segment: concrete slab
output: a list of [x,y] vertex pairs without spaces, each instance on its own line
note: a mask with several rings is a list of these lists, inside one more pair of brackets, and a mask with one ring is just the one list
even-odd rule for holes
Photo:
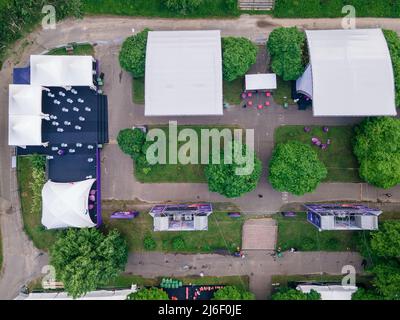
[[277,228],[275,220],[269,218],[265,219],[252,219],[248,220],[244,223],[242,235],[242,250],[274,250],[276,245],[277,235]]

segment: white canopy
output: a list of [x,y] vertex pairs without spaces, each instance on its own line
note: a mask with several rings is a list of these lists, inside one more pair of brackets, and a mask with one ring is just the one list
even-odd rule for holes
[[276,89],[277,87],[277,83],[276,74],[271,73],[269,74],[250,74],[245,76],[246,90],[261,90]]
[[41,111],[42,105],[42,87],[38,86],[24,85],[9,85],[9,146],[33,146],[42,144],[42,120],[43,116]]
[[311,99],[313,99],[313,84],[312,75],[311,64],[309,64],[306,69],[304,73],[296,82],[296,88],[297,92],[301,93],[307,96]]
[[90,56],[65,56],[43,55],[31,55],[30,59],[31,73],[31,84],[46,86],[93,86],[93,58]]
[[357,286],[349,286],[333,285],[329,286],[307,285],[300,285],[296,288],[304,293],[308,293],[312,290],[317,291],[321,296],[321,300],[351,300],[352,296],[357,290]]
[[146,61],[145,92],[145,116],[198,115],[223,115],[222,80],[222,59],[220,31],[157,31],[148,33]]
[[44,186],[42,190],[42,224],[48,229],[54,229],[72,227],[83,228],[96,226],[89,216],[88,204],[90,191],[95,179],[90,179],[72,183],[56,183],[49,180]]
[[306,31],[312,69],[313,93],[313,104],[314,116],[371,116],[396,115],[394,79],[392,63],[388,47],[381,29],[350,29],[348,30],[320,30]]

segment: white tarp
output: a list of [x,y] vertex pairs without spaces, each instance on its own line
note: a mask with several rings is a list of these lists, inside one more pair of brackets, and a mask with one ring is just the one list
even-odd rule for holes
[[42,55],[31,55],[30,59],[31,75],[31,84],[35,85],[48,86],[93,86],[93,58],[90,56],[64,56]]
[[351,29],[347,30],[326,30],[306,31],[312,68],[313,90],[313,104],[314,116],[371,116],[396,115],[395,100],[394,77],[390,54],[385,38],[381,29]]
[[42,121],[43,115],[41,110],[42,106],[42,86],[20,85],[9,85],[9,146],[34,146],[42,144]]
[[91,219],[89,215],[88,203],[89,199],[89,193],[93,184],[96,179],[89,179],[83,181],[71,183],[56,183],[49,180],[44,186],[42,190],[42,224],[48,229],[55,229],[72,227],[83,228],[97,226]]
[[296,82],[296,88],[297,92],[301,93],[307,96],[311,99],[313,98],[313,84],[312,75],[311,64],[309,64],[306,69],[304,73]]
[[197,115],[223,115],[221,35],[219,31],[157,31],[148,33],[146,60],[145,87],[145,116]]
[[296,288],[304,293],[308,293],[312,290],[317,291],[321,296],[321,300],[351,300],[352,296],[357,290],[357,286],[349,286],[333,285],[329,286],[307,285],[300,285]]
[[266,90],[271,89],[269,90],[276,89],[277,87],[277,83],[276,74],[271,73],[269,74],[249,74],[245,76],[246,91],[247,90]]

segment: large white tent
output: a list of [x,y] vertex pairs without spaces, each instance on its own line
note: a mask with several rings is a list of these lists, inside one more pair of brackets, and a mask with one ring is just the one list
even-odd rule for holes
[[157,31],[148,33],[146,60],[145,93],[145,116],[198,115],[223,115],[222,80],[222,59],[220,31]]
[[31,84],[35,85],[50,86],[93,86],[93,58],[90,56],[64,56],[42,55],[31,55],[30,59],[31,75]]
[[72,183],[57,183],[49,181],[45,184],[42,190],[42,224],[48,229],[55,229],[72,227],[83,228],[96,226],[96,224],[90,219],[88,206],[89,194],[92,186],[96,179],[90,179]]
[[304,293],[310,293],[311,289],[317,291],[321,296],[321,300],[351,300],[353,294],[357,291],[357,287],[355,286],[329,285],[331,286],[309,285],[299,285],[296,289]]
[[276,74],[270,73],[268,74],[247,74],[245,77],[245,82],[246,90],[269,90],[276,89],[277,87],[277,81]]
[[42,119],[44,116],[42,113],[42,87],[29,85],[9,85],[9,146],[36,146],[42,144]]
[[301,85],[300,91],[308,90],[307,95],[312,96],[314,116],[396,116],[394,78],[393,69],[389,50],[385,38],[381,29],[351,29],[349,30],[312,30],[306,31],[309,50],[311,67],[307,69],[303,77],[296,83]]

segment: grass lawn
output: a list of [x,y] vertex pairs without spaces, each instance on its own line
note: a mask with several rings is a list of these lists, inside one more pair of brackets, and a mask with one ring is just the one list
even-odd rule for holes
[[286,101],[289,105],[295,104],[291,98],[291,82],[289,81],[285,81],[277,75],[277,89],[275,90],[273,94],[273,98],[276,103],[283,106]]
[[[145,174],[143,171],[135,169],[135,175],[138,181],[145,183],[166,183],[170,182],[185,183],[206,183],[204,172],[205,165],[199,164],[188,164],[186,165],[177,163],[179,164],[158,164],[154,165],[149,173]],[[194,129],[198,134],[199,139],[201,130],[202,129],[210,129],[214,128],[221,130],[228,127],[224,126],[217,126],[200,125],[196,126],[178,126],[178,134],[181,129],[189,128]],[[165,126],[152,126],[149,128],[161,128],[166,134],[168,144],[168,135],[169,129]],[[201,153],[200,150],[200,141],[199,144],[199,158]],[[178,146],[178,148],[185,143],[181,142]],[[228,129],[240,128],[232,126]],[[168,160],[168,149],[167,151],[167,162]]]
[[185,243],[185,249],[178,251],[181,253],[211,253],[217,250],[230,250],[234,251],[236,247],[241,246],[241,237],[244,218],[233,219],[228,217],[226,212],[215,212],[209,216],[209,222],[208,231],[167,232],[153,232],[153,218],[145,211],[140,212],[139,217],[129,221],[119,221],[108,219],[114,210],[103,210],[103,216],[104,224],[106,229],[117,229],[127,241],[130,252],[144,252],[143,240],[146,235],[150,235],[155,241],[157,245],[155,251],[170,252],[175,252],[172,246],[172,240],[177,237],[181,237]]
[[30,182],[32,179],[32,168],[31,161],[29,156],[19,156],[17,160],[17,169],[18,181],[21,205],[22,214],[24,225],[24,229],[25,231],[36,247],[42,250],[47,250],[54,242],[57,231],[45,230],[41,223],[41,212],[31,213],[30,208],[32,195],[32,191],[30,186]]
[[134,103],[137,104],[144,104],[145,102],[145,85],[144,78],[132,78],[132,98]]
[[[87,43],[88,44],[73,44],[74,52],[73,50],[73,55],[87,55],[94,56],[94,48],[91,44]],[[68,55],[68,54],[65,47],[60,47],[62,48],[55,48],[50,50],[47,54],[50,55]]]
[[305,213],[298,213],[297,217],[285,218],[278,214],[274,216],[278,225],[278,239],[277,246],[281,246],[282,250],[287,250],[293,247],[301,251],[339,251],[356,250],[357,246],[356,231],[325,231],[319,232],[317,228],[307,221]]
[[326,181],[333,182],[361,182],[358,172],[358,168],[359,168],[357,160],[353,154],[352,147],[353,126],[341,126],[329,127],[329,133],[324,133],[321,126],[311,126],[312,130],[309,134],[304,132],[304,126],[280,126],[275,132],[275,144],[284,143],[293,140],[300,141],[312,145],[311,140],[312,137],[317,137],[324,141],[331,139],[331,145],[325,150],[315,147],[313,147],[317,152],[321,160],[327,168],[328,174]]
[[224,102],[226,102],[232,105],[240,105],[241,101],[241,93],[243,92],[244,84],[244,77],[240,77],[240,78],[230,82],[224,80],[223,82],[223,86]]
[[206,0],[206,3],[198,8],[192,13],[185,15],[178,13],[170,12],[167,8],[162,5],[162,1],[158,0],[134,0],[136,1],[128,0],[83,0],[84,5],[83,8],[84,13],[89,14],[111,14],[118,15],[137,16],[160,17],[171,17],[180,18],[185,17],[189,18],[214,17],[230,17],[239,15],[239,10],[228,10],[225,4],[225,0]]

